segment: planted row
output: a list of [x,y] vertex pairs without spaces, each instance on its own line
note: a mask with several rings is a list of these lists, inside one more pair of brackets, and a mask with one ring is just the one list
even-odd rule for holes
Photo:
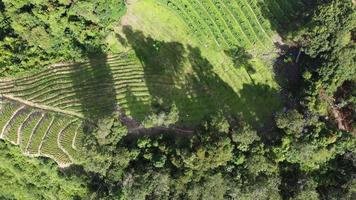
[[160,2],[175,11],[183,19],[196,35],[198,38],[202,35],[213,35],[214,39],[221,48],[232,48],[236,46],[241,46],[246,48],[259,47],[267,50],[272,44],[272,38],[273,34],[270,26],[262,16],[260,10],[256,9],[256,1],[252,4],[245,0],[235,0],[231,1],[223,0],[194,0],[190,1],[184,0],[160,0]]

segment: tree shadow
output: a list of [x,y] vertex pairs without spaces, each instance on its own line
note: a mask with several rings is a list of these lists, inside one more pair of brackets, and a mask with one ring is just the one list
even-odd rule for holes
[[[260,84],[245,84],[243,89],[237,92],[214,72],[214,68],[207,58],[203,56],[199,48],[194,47],[175,42],[158,41],[149,36],[146,36],[140,31],[133,30],[130,26],[126,26],[122,28],[126,39],[125,43],[130,45],[134,50],[144,69],[145,82],[151,96],[155,99],[160,99],[159,110],[163,111],[175,104],[179,112],[179,120],[177,124],[181,127],[191,127],[198,124],[204,118],[220,110],[227,115],[239,116],[250,123],[254,126],[272,114],[270,106],[264,104],[269,101],[278,101],[278,91],[266,85]],[[236,66],[241,66],[241,63],[246,66],[249,73],[256,73],[253,67],[248,61],[252,57],[243,50],[245,49],[239,48],[226,52],[233,55]],[[138,101],[129,107],[137,106]]]
[[272,0],[266,0],[262,1],[258,1],[257,5],[261,12],[264,18],[268,19],[270,21],[271,27],[273,30],[277,31],[282,38],[286,37],[290,33],[299,30],[305,23],[308,19],[312,13],[313,8],[318,5],[319,1],[301,0],[282,0],[278,1]]
[[88,53],[87,55],[89,62],[73,66],[73,73],[71,73],[71,77],[74,91],[84,118],[95,123],[99,120],[107,117],[117,110],[117,104],[116,97],[115,84],[111,70],[107,61],[107,55],[99,51],[94,53]]
[[[302,85],[302,74],[303,72],[301,67],[299,66],[305,61],[302,59],[298,59],[302,53],[299,49],[298,47],[286,47],[283,45],[276,44],[282,51],[280,55],[275,61],[273,66],[274,72],[276,76],[276,80],[281,87],[285,90],[294,94],[298,91]],[[300,58],[304,58],[303,56]]]
[[252,83],[255,84],[254,80],[251,75],[252,74],[256,73],[256,71],[252,65],[249,61],[254,57],[243,48],[238,46],[233,47],[235,48],[231,48],[224,51],[225,54],[229,57],[230,57],[233,63],[234,67],[239,68],[239,67],[243,67],[246,71]]
[[136,120],[140,120],[144,119],[145,115],[151,111],[150,105],[138,98],[129,86],[127,89],[125,95],[125,99],[127,103],[127,108],[130,112],[130,115],[135,117]]

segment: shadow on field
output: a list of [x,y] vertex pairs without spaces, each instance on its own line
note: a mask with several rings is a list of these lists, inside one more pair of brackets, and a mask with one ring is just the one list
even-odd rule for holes
[[312,13],[311,12],[316,5],[317,7],[317,2],[308,0],[283,0],[279,1],[271,0],[267,0],[263,1],[258,1],[257,5],[261,12],[264,18],[269,19],[272,29],[278,32],[283,39],[289,33],[296,31],[305,23]]
[[[254,125],[258,125],[271,115],[271,108],[267,103],[276,103],[272,101],[278,101],[278,91],[266,85],[253,83],[244,85],[242,89],[237,93],[224,81],[214,72],[212,64],[202,54],[199,48],[188,46],[175,42],[171,42],[159,41],[145,35],[140,31],[132,30],[131,26],[126,26],[122,28],[126,38],[123,42],[131,46],[142,64],[144,71],[145,81],[151,96],[157,100],[152,107],[156,108],[156,112],[165,111],[175,104],[179,112],[179,126],[188,126],[197,125],[203,119],[211,114],[222,111],[227,115],[231,115],[240,117]],[[226,53],[236,54],[234,62],[247,64],[250,58],[248,54],[239,55],[243,49],[236,49]],[[255,72],[252,66],[246,64],[248,72],[253,73]],[[129,109],[134,109],[138,102],[129,106]],[[252,68],[250,71],[249,66]]]
[[75,67],[71,76],[72,81],[75,92],[76,99],[78,100],[81,107],[81,110],[85,118],[96,123],[100,119],[110,116],[113,112],[117,110],[116,94],[115,90],[113,77],[110,69],[107,62],[107,54],[95,52],[97,53],[88,54],[89,63],[79,64],[82,66],[73,66]]
[[254,79],[250,76],[255,73],[256,73],[256,71],[249,61],[254,57],[243,48],[238,46],[235,47],[224,51],[227,56],[230,57],[233,62],[234,66],[234,67],[238,68],[239,67],[244,67],[252,83],[255,84]]

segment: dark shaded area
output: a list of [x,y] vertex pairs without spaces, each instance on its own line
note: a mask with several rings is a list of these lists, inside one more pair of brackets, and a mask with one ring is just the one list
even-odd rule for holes
[[280,192],[283,199],[290,199],[296,195],[299,191],[300,185],[302,182],[299,180],[301,179],[303,175],[300,170],[298,165],[289,163],[287,162],[281,162],[279,166],[279,170],[281,178],[281,183],[279,187]]
[[278,58],[275,60],[273,68],[276,76],[276,79],[281,87],[286,90],[286,91],[291,92],[294,94],[300,90],[302,82],[302,75],[303,71],[301,66],[299,65],[304,62],[297,58],[301,56],[298,54],[303,54],[298,47],[292,47],[284,46],[276,44],[277,47],[280,48],[281,52]]
[[0,11],[4,11],[4,9],[5,7],[3,2],[1,0],[0,3]]
[[[140,61],[144,65],[145,71],[149,72],[153,72],[163,74],[167,74],[171,72],[179,72],[185,59],[184,56],[185,51],[184,47],[181,43],[175,42],[169,42],[159,41],[154,39],[150,37],[146,37],[141,31],[134,31],[130,26],[126,26],[122,29],[127,39],[127,43],[131,45]],[[173,74],[170,80],[173,80],[173,75],[177,76],[177,74]],[[124,43],[123,38],[119,40]]]
[[322,3],[322,0],[317,0],[313,1],[307,0],[278,0],[280,1],[272,0],[265,0],[263,1],[258,1],[258,6],[264,18],[268,19],[271,23],[272,29],[276,31],[283,37],[292,32],[296,31],[302,27],[308,20],[314,9],[318,4]]
[[301,110],[302,108],[299,101],[302,97],[304,92],[303,88],[307,87],[305,81],[303,77],[303,73],[307,70],[313,74],[315,69],[320,66],[320,62],[315,59],[313,59],[302,51],[302,47],[298,45],[290,45],[275,43],[275,45],[280,51],[278,57],[274,60],[273,67],[276,82],[281,86],[282,91],[281,91],[284,101],[286,108],[295,108]]
[[[336,91],[334,94],[334,102],[335,106],[333,108],[333,112],[338,114],[338,118],[333,120],[338,121],[338,127],[354,134],[355,135],[356,133],[353,132],[354,128],[355,127],[353,127],[356,121],[355,103],[352,99],[356,96],[356,82],[354,81],[345,81]],[[335,114],[332,118],[336,118]]]
[[[218,111],[222,111],[226,114],[240,117],[255,126],[263,126],[257,122],[263,122],[267,115],[271,115],[271,108],[267,106],[269,102],[278,101],[278,91],[266,85],[258,84],[245,84],[239,95],[213,71],[213,66],[207,59],[202,56],[200,49],[188,45],[187,47],[177,42],[171,42],[159,41],[145,35],[140,31],[134,31],[131,27],[125,26],[123,31],[127,40],[123,42],[121,36],[120,42],[131,45],[144,68],[145,80],[150,94],[154,99],[158,99],[161,101],[158,105],[155,101],[152,106],[158,111],[167,110],[172,104],[176,105],[179,111],[179,126],[185,125],[189,126],[198,124],[203,118]],[[236,65],[241,66],[239,63],[245,65],[248,72],[253,74],[255,71],[248,61],[251,57],[243,48],[237,48],[226,52],[231,55]],[[190,63],[192,69],[187,70],[184,66],[186,62]],[[137,100],[130,108],[137,106]]]
[[[334,198],[345,199],[339,197],[344,197],[351,189],[347,187],[352,187],[351,183],[356,177],[356,156],[353,152],[348,152],[343,155],[338,156],[330,162],[328,168],[319,175],[318,173],[319,179],[321,184],[317,188],[318,192],[321,196],[321,199],[329,199]],[[354,191],[351,196],[351,200],[356,198],[356,194]]]
[[90,66],[86,68],[83,66],[72,66],[75,68],[81,68],[81,70],[76,70],[74,69],[71,75],[72,80],[75,91],[76,97],[79,101],[81,108],[83,114],[85,118],[91,121],[96,122],[100,119],[110,116],[113,112],[117,110],[116,94],[114,85],[115,85],[112,74],[107,62],[107,55],[99,52],[94,53],[89,53],[88,56],[89,62],[86,64]]
[[[125,99],[127,103],[128,108],[126,108],[130,111],[130,115],[134,116],[136,121],[137,120],[144,119],[145,116],[151,109],[150,105],[148,103],[144,102],[136,96],[135,95],[132,90],[129,86],[127,86],[125,94]],[[123,110],[122,112],[124,112]]]

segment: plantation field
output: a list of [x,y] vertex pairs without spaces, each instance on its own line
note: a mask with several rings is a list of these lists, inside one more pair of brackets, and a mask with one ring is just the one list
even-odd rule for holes
[[191,32],[195,33],[196,37],[200,39],[200,43],[205,44],[207,43],[204,41],[214,41],[214,45],[221,49],[232,48],[238,46],[250,49],[261,50],[261,52],[273,49],[273,40],[274,34],[271,30],[268,20],[263,17],[255,1],[237,0],[230,1],[228,0],[194,0],[190,1],[186,0],[175,0],[171,1],[165,0],[160,0],[161,3],[177,13],[188,26]]

